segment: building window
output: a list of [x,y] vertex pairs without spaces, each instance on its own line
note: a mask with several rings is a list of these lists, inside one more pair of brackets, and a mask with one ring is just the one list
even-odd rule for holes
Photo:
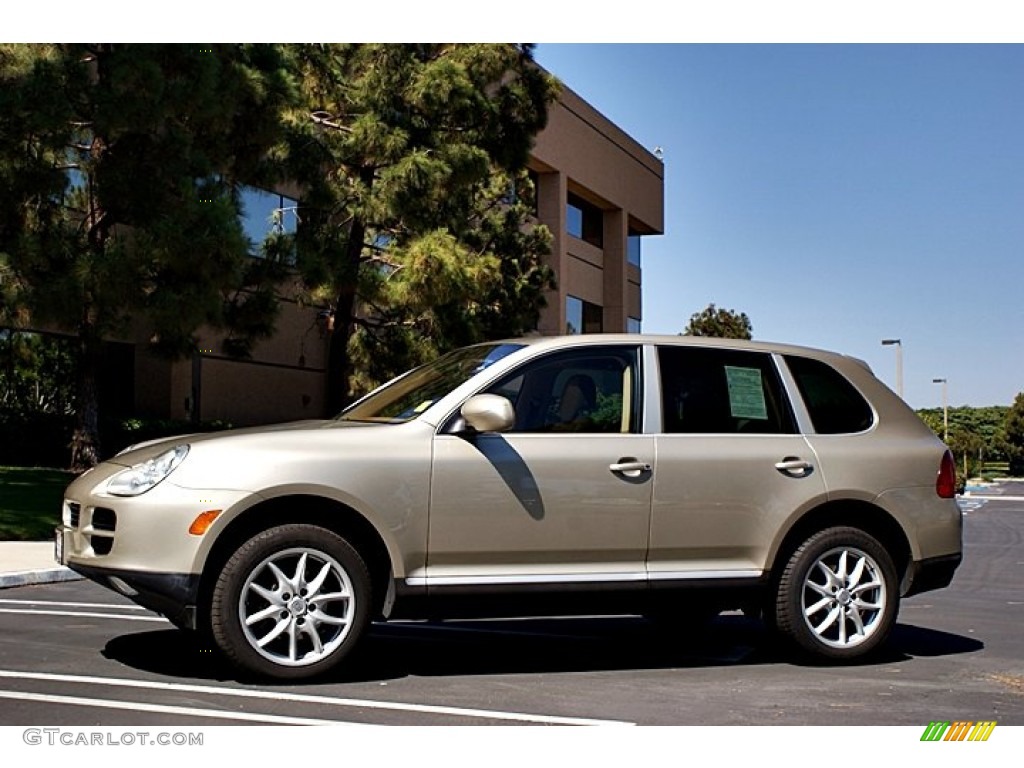
[[603,310],[601,306],[591,303],[570,295],[566,299],[566,334],[599,333],[603,331]]
[[567,207],[567,233],[599,248],[603,248],[603,214],[602,210],[572,193],[568,193]]
[[535,219],[539,217],[540,178],[539,173],[531,168],[528,172],[528,177],[533,189],[532,196],[531,213]]
[[249,186],[243,186],[239,189],[241,208],[241,219],[244,232],[250,242],[253,255],[261,255],[261,246],[270,234],[294,234],[296,230],[298,201],[280,194]]
[[641,236],[630,229],[627,239],[627,262],[639,268],[641,265]]
[[626,329],[627,333],[641,333],[641,320],[637,318],[633,317],[627,317],[626,324]]

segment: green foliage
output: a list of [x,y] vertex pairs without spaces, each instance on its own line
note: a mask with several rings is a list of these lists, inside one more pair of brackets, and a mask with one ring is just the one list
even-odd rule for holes
[[746,314],[723,308],[719,308],[712,302],[702,311],[692,315],[682,335],[722,338],[741,339],[752,340],[752,323]]
[[55,528],[60,521],[64,489],[75,479],[73,474],[59,470],[0,467],[0,541],[41,541],[51,539]]
[[540,260],[549,252],[550,235],[544,227],[528,226],[533,190],[524,168],[534,135],[544,126],[557,87],[553,79],[533,64],[529,47],[498,44],[446,45],[362,45],[289,46],[302,91],[300,106],[288,115],[289,136],[276,155],[283,176],[298,181],[304,190],[296,242],[297,265],[312,300],[327,301],[336,315],[329,359],[329,409],[336,410],[349,395],[452,347],[478,340],[517,335],[536,327],[544,290],[552,286],[552,275]]
[[63,417],[72,415],[74,408],[74,364],[73,351],[65,339],[44,336],[34,333],[22,333],[0,329],[0,423],[35,414],[44,414]]
[[1006,452],[1009,463],[1009,474],[1018,477],[1024,476],[1024,391],[1016,395],[1013,405],[1007,411],[1004,427],[1004,431],[1006,446]]
[[[57,329],[75,336],[75,419],[72,465],[84,469],[99,458],[97,375],[102,340],[144,334],[156,350],[173,357],[194,351],[200,325],[223,330],[227,354],[249,355],[254,341],[272,334],[278,304],[274,288],[284,276],[300,277],[306,302],[331,305],[335,318],[329,358],[331,403],[457,345],[533,330],[553,277],[541,260],[550,250],[550,232],[530,223],[534,190],[524,167],[535,135],[544,125],[558,84],[534,63],[527,45],[180,45],[70,44],[0,46],[0,327]],[[270,187],[283,182],[296,185],[301,196],[296,234],[275,233],[260,248],[263,258],[254,260],[238,219],[241,183]]]
[[618,432],[621,426],[623,411],[623,399],[621,393],[608,394],[603,392],[597,392],[597,407],[589,416],[589,420],[595,425],[596,431],[609,432]]
[[[83,469],[97,460],[98,416],[96,378],[101,340],[125,333],[131,323],[148,332],[158,350],[174,356],[192,351],[199,325],[230,329],[242,341],[268,334],[276,304],[265,301],[273,275],[247,269],[249,245],[241,231],[234,181],[263,178],[265,153],[280,135],[280,107],[292,92],[277,48],[265,45],[0,45],[0,256],[5,291],[0,296],[0,320],[13,325],[57,328],[78,335],[77,424],[71,463]],[[260,312],[238,310],[249,304]]]
[[[965,459],[967,476],[976,476],[982,473],[987,462],[1007,461],[1009,451],[1005,429],[1007,415],[1010,409],[1004,406],[972,407],[963,406],[948,408],[949,427],[947,444],[957,458],[958,471],[964,473]],[[942,408],[918,409],[917,414],[941,439],[944,435],[944,416]]]
[[66,338],[0,330],[0,464],[53,466],[66,460],[68,436],[74,422],[74,392],[75,370],[73,348]]

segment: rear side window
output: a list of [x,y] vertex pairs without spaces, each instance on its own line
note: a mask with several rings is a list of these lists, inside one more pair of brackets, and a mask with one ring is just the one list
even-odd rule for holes
[[874,418],[871,406],[846,378],[826,363],[808,358],[786,355],[785,360],[796,382],[800,394],[807,408],[815,431],[820,434],[845,434],[863,432],[872,426]]
[[742,434],[791,434],[796,431],[791,409],[783,393],[774,363],[770,356],[764,353],[696,347],[679,347],[665,346],[658,349],[662,386],[663,431],[667,433]]

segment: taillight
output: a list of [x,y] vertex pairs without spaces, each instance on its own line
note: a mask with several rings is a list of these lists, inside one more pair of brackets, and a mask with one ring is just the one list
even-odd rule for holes
[[956,494],[956,471],[954,459],[951,452],[948,449],[944,454],[941,461],[936,481],[936,491],[939,497],[946,499],[954,498]]

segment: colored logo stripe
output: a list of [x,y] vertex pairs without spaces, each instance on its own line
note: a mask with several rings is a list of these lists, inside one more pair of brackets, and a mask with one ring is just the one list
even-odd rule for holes
[[987,741],[996,726],[997,721],[980,721],[976,723],[968,721],[931,721],[921,736],[921,741]]
[[992,732],[997,724],[996,721],[983,721],[978,723],[977,723],[968,738],[968,740],[975,741],[987,741]]

